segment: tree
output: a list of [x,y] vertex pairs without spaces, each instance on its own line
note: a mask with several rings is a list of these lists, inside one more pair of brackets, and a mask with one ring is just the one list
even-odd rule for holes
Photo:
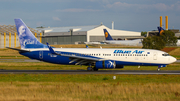
[[166,43],[165,42],[160,36],[155,36],[149,37],[151,36],[148,37],[143,39],[142,44],[143,44],[143,48],[148,49],[156,49],[160,50],[160,49],[164,48]]
[[174,33],[171,31],[164,31],[162,35],[156,36],[152,36],[151,38],[151,36],[144,38],[142,42],[143,46],[143,48],[150,49],[158,49],[158,50],[162,49],[166,46],[176,46],[177,40],[177,38],[176,38]]
[[141,36],[145,36],[147,33],[148,32],[143,32],[142,30],[141,35]]
[[166,46],[177,46],[177,43],[176,45],[177,41],[177,37],[175,37],[175,33],[171,31],[164,31],[162,36],[161,37],[165,40],[166,44]]

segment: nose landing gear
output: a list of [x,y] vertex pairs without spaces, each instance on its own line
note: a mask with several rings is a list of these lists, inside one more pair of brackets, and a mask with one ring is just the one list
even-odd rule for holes
[[160,69],[160,68],[165,67],[167,66],[165,65],[159,65],[157,70],[159,73]]
[[159,73],[160,69],[160,68],[158,68],[157,70]]

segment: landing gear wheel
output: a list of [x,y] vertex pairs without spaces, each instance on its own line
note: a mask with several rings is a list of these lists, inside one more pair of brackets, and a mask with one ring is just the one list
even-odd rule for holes
[[87,71],[92,71],[92,67],[87,67]]
[[94,71],[98,71],[98,69],[94,67],[93,69]]
[[158,68],[157,70],[159,73],[160,69],[160,68]]

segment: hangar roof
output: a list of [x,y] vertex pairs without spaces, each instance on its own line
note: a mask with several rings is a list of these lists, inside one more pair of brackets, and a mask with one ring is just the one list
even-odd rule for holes
[[100,25],[92,25],[90,26],[79,26],[65,27],[59,27],[45,28],[38,28],[39,31],[44,31],[44,33],[48,33],[51,32],[49,33],[54,32],[69,32],[72,28],[73,32],[80,31],[88,31],[97,27],[102,26]]
[[[12,34],[17,32],[16,27],[15,25],[0,25],[0,33],[12,33]],[[36,30],[32,28],[28,27],[32,32],[32,33],[36,33],[38,34],[41,33]]]

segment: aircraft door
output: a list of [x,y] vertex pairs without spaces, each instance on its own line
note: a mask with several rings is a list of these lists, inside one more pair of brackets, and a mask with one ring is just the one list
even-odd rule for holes
[[43,59],[43,51],[39,51],[39,58],[42,59]]
[[153,57],[154,60],[157,60],[157,54],[158,53],[154,52]]

